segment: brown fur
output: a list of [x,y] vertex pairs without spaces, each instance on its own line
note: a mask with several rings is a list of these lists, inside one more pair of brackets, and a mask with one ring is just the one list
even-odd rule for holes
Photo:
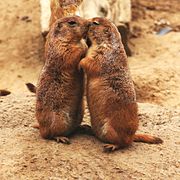
[[0,96],[6,96],[10,94],[11,94],[11,92],[7,90],[0,90]]
[[51,0],[51,11],[50,24],[50,28],[51,26],[57,19],[71,15],[75,15],[75,13],[77,9],[77,8],[80,4],[83,1],[81,0]]
[[82,38],[84,37],[88,30],[88,25],[87,21],[79,17],[75,16],[73,17],[68,17],[57,20],[54,24],[49,32],[45,48],[45,58],[46,58],[44,67],[40,76],[36,91],[37,100],[36,101],[36,117],[39,123],[40,134],[43,138],[52,139],[58,137],[58,141],[62,135],[62,143],[68,139],[64,139],[64,136],[69,136],[80,124],[82,120],[83,116],[83,72],[78,70],[78,65],[81,59],[86,54],[87,48],[86,44],[82,42]]
[[104,142],[110,143],[104,146],[105,151],[113,151],[117,149],[126,147],[131,145],[133,141],[139,142],[154,143],[162,143],[161,139],[152,136],[146,135],[135,135],[135,133],[138,128],[138,106],[136,102],[136,96],[132,79],[131,78],[127,62],[127,59],[121,39],[120,35],[117,29],[114,24],[105,19],[101,18],[95,18],[91,20],[91,25],[89,29],[88,36],[92,44],[92,45],[88,51],[87,56],[80,62],[79,66],[83,68],[87,74],[87,100],[90,112],[91,118],[92,127],[94,132],[98,138]]

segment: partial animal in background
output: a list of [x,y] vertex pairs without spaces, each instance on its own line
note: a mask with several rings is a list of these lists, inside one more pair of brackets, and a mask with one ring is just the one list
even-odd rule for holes
[[52,25],[57,19],[69,16],[78,15],[78,6],[81,4],[82,0],[40,0],[41,12],[41,27],[43,36],[46,37],[47,33],[48,33],[49,29]]

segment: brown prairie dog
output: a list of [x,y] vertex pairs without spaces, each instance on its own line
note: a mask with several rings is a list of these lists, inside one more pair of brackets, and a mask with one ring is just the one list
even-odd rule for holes
[[88,32],[88,36],[92,44],[92,45],[88,51],[87,56],[80,62],[79,66],[83,68],[87,74],[87,100],[90,113],[91,119],[92,128],[96,136],[102,141],[109,144],[104,145],[104,151],[113,151],[117,149],[126,147],[131,145],[133,141],[143,142],[150,143],[162,143],[161,139],[153,136],[147,135],[135,134],[138,128],[138,106],[136,102],[136,96],[132,79],[131,78],[127,62],[127,58],[122,44],[120,35],[115,25],[106,19],[102,18],[94,18],[90,21],[91,25]]
[[87,49],[86,45],[82,39],[86,34],[88,30],[88,22],[85,20],[77,16],[68,17],[57,20],[53,25],[48,35],[46,44],[45,49],[45,58],[46,58],[44,67],[40,76],[36,91],[36,117],[39,123],[40,134],[43,138],[50,139],[55,139],[60,142],[69,143],[69,139],[66,137],[75,131],[77,127],[81,124],[83,116],[83,72],[78,70],[78,65],[81,59],[85,56]]

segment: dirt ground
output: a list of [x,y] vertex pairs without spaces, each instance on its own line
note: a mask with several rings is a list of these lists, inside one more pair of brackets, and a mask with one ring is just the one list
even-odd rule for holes
[[[151,145],[140,143],[134,143],[132,147],[109,154],[102,152],[102,143],[95,138],[85,135],[75,135],[71,140],[73,144],[69,145],[57,144],[56,142],[44,140],[40,137],[38,130],[31,128],[32,124],[36,121],[34,116],[35,96],[26,90],[25,82],[31,82],[36,84],[38,76],[43,64],[43,40],[40,34],[40,24],[39,20],[40,12],[39,1],[21,0],[7,0],[0,3],[0,89],[6,88],[13,93],[5,97],[0,97],[0,178],[2,180],[48,179],[50,180],[73,179],[105,180],[118,179],[147,179],[160,180],[168,179],[176,180],[180,179],[180,133],[179,131],[180,123],[180,26],[179,22],[180,16],[180,11],[179,0],[167,0],[153,1],[149,2],[145,0],[133,0],[133,20],[131,24],[131,35],[130,46],[133,52],[133,56],[129,58],[130,67],[136,88],[137,97],[139,104],[140,132],[149,133],[161,137],[165,142],[161,145]],[[163,36],[156,35],[155,31],[159,29],[157,22],[164,20],[173,28],[173,31]],[[83,122],[89,123],[89,116],[87,111]]]

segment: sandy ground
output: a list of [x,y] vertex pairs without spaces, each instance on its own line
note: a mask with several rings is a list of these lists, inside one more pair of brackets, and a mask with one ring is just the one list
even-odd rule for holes
[[[102,148],[103,144],[93,137],[85,135],[76,135],[71,139],[72,145],[66,145],[58,144],[52,141],[43,140],[40,136],[38,131],[30,126],[35,123],[34,110],[35,96],[27,91],[24,83],[31,82],[36,84],[38,76],[43,64],[43,41],[40,34],[39,9],[39,1],[19,0],[15,1],[9,0],[4,1],[0,2],[0,89],[8,88],[13,94],[0,98],[0,179],[4,180],[45,179],[55,180],[68,179],[100,179],[104,180],[119,179],[156,179],[160,180],[169,179],[176,180],[180,179],[180,147],[179,149],[180,142],[179,133],[180,122],[180,34],[179,29],[180,9],[178,0],[167,0],[165,4],[163,0],[158,1],[158,6],[154,6],[156,1],[151,1],[150,5],[144,0],[133,0],[133,21],[131,25],[133,36],[130,41],[130,45],[134,55],[129,60],[131,70],[136,88],[139,105],[140,131],[161,137],[165,142],[161,145],[151,145],[139,143],[134,143],[132,147],[109,154],[103,153]],[[153,32],[156,29],[155,20],[166,19],[174,29],[174,31],[164,36],[158,36]],[[86,111],[84,121],[89,123],[89,117]]]

